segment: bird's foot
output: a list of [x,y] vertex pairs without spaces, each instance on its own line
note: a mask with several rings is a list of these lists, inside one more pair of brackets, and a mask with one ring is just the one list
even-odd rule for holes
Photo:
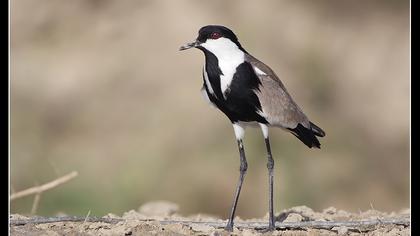
[[262,233],[275,231],[275,229],[276,231],[275,222],[271,222],[270,220],[268,227],[264,229],[261,230]]
[[233,232],[233,222],[231,222],[229,221],[225,227],[224,230],[228,231],[229,232]]

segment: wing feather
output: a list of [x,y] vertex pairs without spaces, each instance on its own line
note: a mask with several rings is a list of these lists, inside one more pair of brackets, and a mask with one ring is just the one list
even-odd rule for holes
[[284,128],[296,128],[299,123],[308,129],[310,126],[310,122],[299,106],[295,103],[283,84],[271,68],[270,68],[262,62],[247,53],[244,59],[252,65],[256,74],[261,82],[259,89],[256,93],[260,101],[262,110],[260,115],[262,115],[271,124],[269,125],[278,126]]

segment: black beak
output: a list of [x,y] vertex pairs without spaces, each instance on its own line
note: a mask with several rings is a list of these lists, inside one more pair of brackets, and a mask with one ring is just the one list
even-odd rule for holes
[[198,41],[193,41],[195,42],[188,43],[180,47],[179,51],[180,49],[180,51],[188,49],[199,46],[200,44],[200,42]]

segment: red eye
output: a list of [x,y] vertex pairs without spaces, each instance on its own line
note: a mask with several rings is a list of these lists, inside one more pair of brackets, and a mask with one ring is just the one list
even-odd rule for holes
[[217,39],[221,37],[221,34],[217,32],[213,32],[210,36],[211,39]]

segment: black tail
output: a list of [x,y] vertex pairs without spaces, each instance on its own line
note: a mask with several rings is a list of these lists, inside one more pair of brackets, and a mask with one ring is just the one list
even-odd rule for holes
[[310,123],[310,129],[309,129],[305,127],[301,124],[299,123],[296,128],[293,129],[289,128],[290,132],[294,135],[306,145],[310,148],[314,147],[319,148],[320,148],[320,143],[316,136],[320,137],[324,137],[325,136],[325,132],[320,128],[311,122]]

